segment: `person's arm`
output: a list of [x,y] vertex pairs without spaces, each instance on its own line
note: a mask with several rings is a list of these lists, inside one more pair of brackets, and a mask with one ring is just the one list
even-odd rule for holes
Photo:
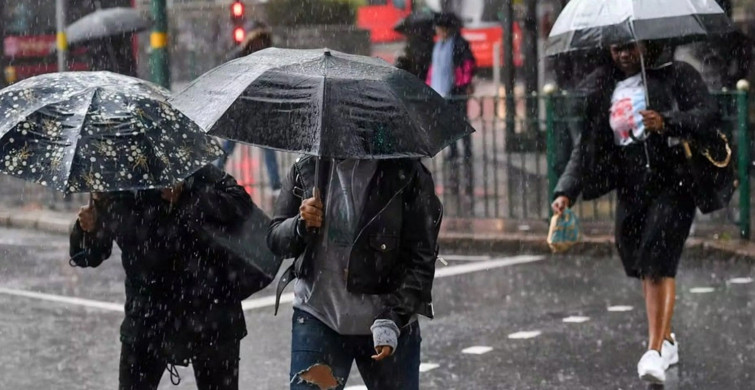
[[102,222],[98,218],[96,209],[91,205],[82,207],[79,213],[79,217],[72,227],[69,239],[69,253],[71,265],[75,265],[81,267],[97,267],[112,254],[113,235]]
[[201,222],[210,222],[222,225],[228,225],[242,222],[254,209],[253,201],[244,188],[230,175],[212,166],[208,166],[199,171],[192,177],[192,181],[179,201],[183,210]]
[[433,180],[428,170],[418,162],[419,166],[412,184],[407,188],[404,200],[403,222],[399,252],[406,267],[399,288],[385,299],[385,310],[378,316],[377,320],[389,320],[396,324],[399,329],[407,325],[421,303],[430,301],[429,291],[431,291],[434,276],[438,247],[439,220],[442,215],[442,205],[435,194]]
[[677,102],[678,109],[660,113],[663,120],[663,130],[665,134],[674,137],[684,137],[705,136],[715,130],[715,122],[717,118],[717,109],[715,101],[709,93],[701,75],[690,65],[682,62],[674,63],[673,87],[672,91]]
[[582,176],[583,148],[581,147],[583,126],[589,125],[587,121],[591,119],[588,112],[588,97],[574,97],[569,109],[570,114],[582,117],[584,121],[570,121],[568,127],[572,141],[572,148],[569,160],[563,172],[558,181],[554,191],[554,201],[563,196],[568,199],[566,206],[567,208],[574,204],[582,189]]
[[302,204],[302,200],[296,196],[294,190],[297,185],[296,177],[297,173],[296,165],[293,165],[288,174],[283,181],[281,191],[276,203],[274,212],[268,232],[267,239],[267,243],[270,250],[277,255],[286,258],[293,258],[299,256],[305,249],[307,242],[306,237],[307,233],[305,223],[300,217],[300,208]]
[[472,87],[472,82],[477,69],[476,61],[472,53],[468,42],[463,39],[458,39],[455,43],[461,45],[461,60],[458,66],[455,70],[454,87],[467,94],[472,91],[467,89]]

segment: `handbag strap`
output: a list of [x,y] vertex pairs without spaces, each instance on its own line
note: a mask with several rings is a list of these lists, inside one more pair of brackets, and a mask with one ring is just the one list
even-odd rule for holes
[[[730,164],[732,155],[732,151],[727,138],[725,134],[724,134],[719,131],[717,131],[718,136],[724,141],[726,152],[726,156],[723,160],[719,161],[715,160],[708,149],[702,149],[700,153],[707,159],[710,163],[719,168],[725,168]],[[692,152],[690,146],[690,142],[687,140],[682,140],[681,142],[684,149],[684,152],[687,159],[692,159]]]

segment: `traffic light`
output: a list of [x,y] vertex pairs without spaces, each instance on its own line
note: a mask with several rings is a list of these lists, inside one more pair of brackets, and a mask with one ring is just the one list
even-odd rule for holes
[[234,43],[239,44],[243,42],[245,38],[246,32],[244,28],[245,16],[245,5],[240,1],[234,1],[231,5],[231,20],[233,24],[232,36]]

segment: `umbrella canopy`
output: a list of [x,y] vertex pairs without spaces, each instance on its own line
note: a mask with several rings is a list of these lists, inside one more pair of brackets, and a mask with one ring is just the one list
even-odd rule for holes
[[663,40],[682,43],[702,38],[711,35],[725,34],[733,31],[733,27],[721,7],[712,0],[571,0],[562,11],[551,30],[546,50],[546,55],[554,55],[583,49],[606,48],[611,45],[650,40]]
[[300,50],[269,48],[224,64],[202,75],[186,89],[171,100],[172,104],[198,123],[212,135],[265,147],[331,158],[373,159],[433,156],[450,143],[474,131],[461,114],[440,96],[413,75],[378,59],[325,50]]
[[193,122],[166,103],[168,92],[162,88],[142,80],[107,72],[67,72],[43,75],[24,80],[0,91],[0,168],[0,172],[67,192],[101,192],[158,188],[171,186],[223,154],[219,146]]
[[148,29],[151,25],[150,21],[142,16],[140,12],[132,8],[118,8],[101,9],[87,15],[76,21],[67,27],[66,31],[68,43],[72,44],[129,33],[139,32]]
[[404,35],[434,35],[434,26],[436,18],[435,14],[428,12],[415,12],[398,21],[394,27],[394,31],[395,31]]

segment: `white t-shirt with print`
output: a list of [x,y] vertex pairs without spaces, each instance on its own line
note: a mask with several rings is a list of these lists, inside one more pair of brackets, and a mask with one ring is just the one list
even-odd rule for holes
[[647,108],[645,92],[641,75],[638,74],[617,83],[616,87],[612,95],[610,113],[610,125],[614,133],[614,140],[617,145],[625,146],[636,142],[628,135],[631,130],[635,137],[642,140],[644,136],[644,125],[642,121],[642,117],[639,112]]

